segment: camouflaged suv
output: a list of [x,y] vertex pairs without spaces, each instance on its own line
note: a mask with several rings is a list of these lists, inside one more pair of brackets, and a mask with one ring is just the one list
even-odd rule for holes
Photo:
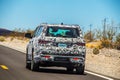
[[30,33],[26,33],[25,36],[26,37],[31,38],[27,46],[26,52],[26,68],[28,68],[32,70],[32,71],[36,71],[41,67],[47,67],[51,66],[64,67],[68,70],[66,71],[73,71],[75,69],[78,74],[82,74],[84,73],[85,61],[86,50],[85,45],[85,41],[84,41],[80,27],[81,26],[76,25],[72,25],[58,24],[41,24],[41,25],[37,27],[32,36],[31,35]]

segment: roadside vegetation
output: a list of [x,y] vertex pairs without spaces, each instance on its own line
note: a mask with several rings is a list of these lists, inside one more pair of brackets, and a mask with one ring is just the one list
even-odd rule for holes
[[5,41],[5,37],[1,36],[0,37],[0,42],[4,42]]
[[[105,48],[114,49],[120,50],[120,33],[118,32],[120,28],[120,25],[117,25],[113,22],[115,21],[108,22],[110,23],[106,22],[106,17],[103,21],[103,24],[100,29],[96,29],[92,30],[90,25],[90,30],[89,30],[85,32],[84,33],[84,37],[86,42],[86,46],[89,48],[92,48],[96,50],[96,48],[99,49]],[[32,33],[33,35],[33,30],[29,29],[25,30],[20,28],[16,28],[8,35],[9,34],[5,35],[7,34],[3,35],[6,37],[10,37],[10,41],[13,41],[15,39],[22,40],[26,40],[26,41],[30,40],[24,37],[25,33]],[[5,38],[1,37],[0,36],[0,40],[1,42],[5,41]]]
[[1,36],[0,37],[0,42],[2,42],[6,40],[6,38],[10,38],[10,41],[13,41],[15,39],[27,41],[29,41],[29,39],[24,37],[25,35],[25,33],[29,33],[33,34],[33,30],[30,29],[24,30],[20,28],[16,28],[9,34],[4,34]]
[[101,29],[96,29],[87,31],[84,35],[84,37],[86,41],[87,44],[86,45],[87,47],[92,48],[99,48],[97,49],[107,48],[120,50],[120,32],[119,34],[120,25],[118,25],[114,24],[114,21],[111,21],[111,23],[107,23],[106,20],[107,19],[104,19],[103,24],[103,26],[101,26]]

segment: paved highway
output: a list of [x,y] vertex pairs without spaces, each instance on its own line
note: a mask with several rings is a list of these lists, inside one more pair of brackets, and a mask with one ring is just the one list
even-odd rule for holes
[[104,79],[104,78],[93,75],[86,73],[83,75],[78,75],[73,72],[74,73],[67,73],[65,69],[52,67],[53,68],[39,68],[41,69],[37,72],[34,72],[29,70],[25,68],[25,54],[21,52],[5,47],[0,45],[0,80],[106,80],[108,79]]

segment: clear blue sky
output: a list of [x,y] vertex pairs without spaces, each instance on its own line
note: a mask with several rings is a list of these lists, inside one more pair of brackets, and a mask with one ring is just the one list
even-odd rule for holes
[[107,17],[107,21],[113,20],[117,23],[120,23],[120,0],[0,0],[0,28],[4,28],[12,30],[16,28],[29,29],[27,28],[33,29],[41,23],[45,22],[50,23],[60,23],[62,22],[66,24],[78,24],[83,28],[86,30],[89,30],[89,25],[91,24],[93,25],[92,28],[97,28],[97,27],[101,28],[102,26],[102,20]]

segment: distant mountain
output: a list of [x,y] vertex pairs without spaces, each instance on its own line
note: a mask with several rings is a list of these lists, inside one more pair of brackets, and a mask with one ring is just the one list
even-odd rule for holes
[[11,33],[13,31],[7,30],[9,29],[0,28],[0,35],[6,35]]

